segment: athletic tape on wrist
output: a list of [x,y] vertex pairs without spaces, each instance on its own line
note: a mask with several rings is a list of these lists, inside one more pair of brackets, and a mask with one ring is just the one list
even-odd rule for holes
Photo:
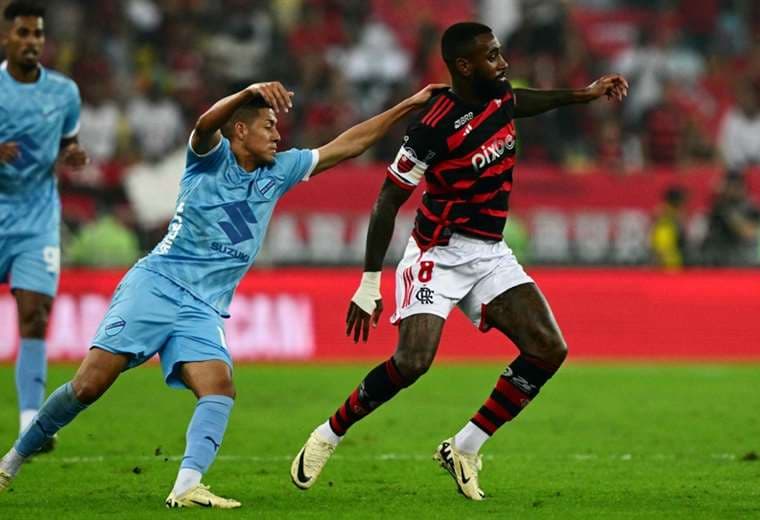
[[362,276],[360,285],[353,296],[352,301],[364,311],[368,314],[372,314],[376,307],[376,300],[381,299],[380,288],[380,272],[364,272]]

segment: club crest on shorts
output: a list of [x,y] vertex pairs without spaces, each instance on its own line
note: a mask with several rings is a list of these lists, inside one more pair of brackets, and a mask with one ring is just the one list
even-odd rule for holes
[[119,316],[113,316],[108,318],[104,327],[105,334],[108,336],[114,336],[118,334],[123,330],[126,325],[126,321]]
[[419,288],[415,296],[418,301],[422,304],[433,304],[434,293],[435,294],[433,290],[424,286]]

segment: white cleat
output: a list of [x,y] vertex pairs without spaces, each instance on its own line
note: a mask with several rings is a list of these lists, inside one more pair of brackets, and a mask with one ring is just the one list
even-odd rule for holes
[[3,470],[0,470],[0,493],[4,491],[9,488],[13,477],[11,474]]
[[295,458],[292,463],[290,472],[292,481],[298,488],[305,490],[310,488],[315,482],[330,457],[333,453],[336,447],[325,439],[315,431],[310,434],[306,443]]
[[189,508],[196,507],[209,508],[232,509],[241,507],[241,503],[237,500],[220,497],[211,493],[208,486],[201,484],[197,485],[181,495],[175,496],[173,490],[165,501],[166,508]]
[[482,467],[482,460],[479,454],[468,454],[460,452],[456,449],[453,443],[453,437],[441,442],[432,458],[437,461],[444,469],[446,469],[455,481],[460,492],[467,498],[478,501],[485,499],[485,493],[480,489],[478,479],[478,474]]

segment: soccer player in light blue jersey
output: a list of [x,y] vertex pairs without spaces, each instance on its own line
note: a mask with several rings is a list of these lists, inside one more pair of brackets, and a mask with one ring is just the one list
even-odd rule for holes
[[[24,430],[36,414],[44,399],[46,380],[45,336],[50,308],[58,287],[60,203],[53,167],[57,159],[72,167],[79,167],[87,161],[86,155],[76,142],[79,125],[80,100],[77,85],[65,76],[40,66],[39,60],[44,43],[44,9],[25,2],[12,2],[4,11],[1,43],[6,59],[0,65],[0,283],[9,283],[17,303],[20,341],[16,365],[16,381],[20,414],[20,431]],[[54,437],[42,449],[52,449]]]
[[186,449],[174,487],[166,500],[167,507],[240,507],[240,502],[214,495],[200,482],[221,445],[235,395],[232,374],[232,362],[225,340],[223,320],[238,282],[251,266],[262,242],[277,200],[294,186],[347,159],[360,155],[381,137],[393,123],[417,107],[423,106],[440,85],[431,85],[387,111],[349,129],[324,146],[314,150],[292,149],[278,153],[277,112],[290,109],[293,94],[277,82],[255,84],[219,101],[198,119],[189,141],[176,212],[164,239],[129,271],[118,286],[88,354],[72,381],[60,387],[49,397],[29,427],[0,462],[0,491],[7,488],[24,460],[90,404],[97,400],[125,370],[141,364],[158,352],[166,384],[192,390],[198,401],[186,435]]

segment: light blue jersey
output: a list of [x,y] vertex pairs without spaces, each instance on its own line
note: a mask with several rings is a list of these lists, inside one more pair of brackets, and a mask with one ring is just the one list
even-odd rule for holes
[[4,61],[0,66],[0,143],[14,142],[18,145],[19,155],[15,160],[0,164],[0,283],[10,282],[12,289],[22,289],[47,295],[54,296],[57,290],[60,267],[60,202],[54,170],[62,139],[76,136],[79,130],[80,100],[78,88],[74,82],[62,75],[41,67],[38,80],[33,83],[19,83],[9,74]]
[[248,172],[238,165],[227,138],[222,138],[219,144],[207,154],[198,155],[189,147],[187,152],[186,167],[181,181],[176,213],[164,238],[149,255],[139,261],[135,267],[151,270],[166,277],[209,305],[224,317],[229,316],[227,310],[238,283],[251,266],[261,246],[276,202],[292,187],[309,176],[318,162],[318,151],[293,149],[276,154],[272,164]]
[[60,221],[60,203],[53,168],[59,152],[61,139],[73,137],[78,133],[81,102],[77,86],[72,80],[58,73],[40,67],[40,75],[36,83],[19,83],[9,74],[5,62],[0,67],[0,143],[15,142],[19,145],[20,157],[8,163],[0,163],[0,238],[5,237],[39,235],[43,233],[58,233]]

